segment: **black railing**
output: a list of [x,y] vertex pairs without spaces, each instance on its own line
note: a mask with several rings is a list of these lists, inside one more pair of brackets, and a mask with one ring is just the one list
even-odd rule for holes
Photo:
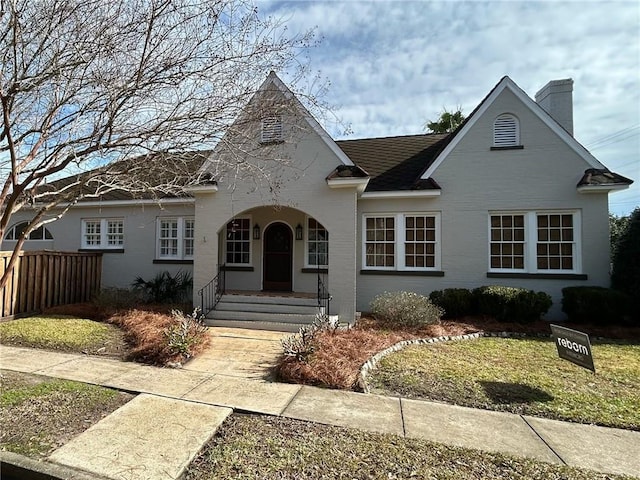
[[317,298],[319,313],[329,315],[330,313],[330,303],[332,298],[327,288],[326,283],[326,278],[318,267],[317,276]]
[[201,299],[201,314],[205,316],[216,307],[222,296],[225,292],[225,264],[218,268],[218,274],[208,283],[201,289],[198,292]]

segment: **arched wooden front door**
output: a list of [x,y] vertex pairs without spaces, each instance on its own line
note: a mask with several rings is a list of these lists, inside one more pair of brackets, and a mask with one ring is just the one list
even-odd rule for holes
[[292,291],[292,266],[293,262],[292,253],[293,240],[292,233],[289,227],[282,223],[274,223],[267,227],[264,233],[263,256],[263,290],[272,291]]

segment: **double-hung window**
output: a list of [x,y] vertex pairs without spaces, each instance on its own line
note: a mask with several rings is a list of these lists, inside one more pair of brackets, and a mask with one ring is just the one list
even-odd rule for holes
[[165,260],[189,260],[193,258],[194,250],[194,227],[195,223],[193,217],[159,217],[157,220],[157,240],[156,255],[158,259]]
[[489,271],[536,273],[580,273],[580,244],[578,240],[579,233],[580,217],[578,212],[540,212],[531,211],[513,213],[507,212],[493,213],[489,214]]
[[307,266],[312,267],[322,267],[326,268],[328,265],[328,254],[329,248],[328,233],[324,226],[312,218],[308,218],[307,225]]
[[237,265],[244,266],[249,265],[251,261],[250,254],[251,251],[250,218],[235,218],[226,225],[226,265]]
[[363,234],[364,242],[363,269],[404,270],[436,270],[440,268],[440,236],[439,227],[440,219],[439,214],[432,213],[426,214],[410,213],[412,214],[366,215],[364,219],[364,230]]
[[124,220],[121,218],[104,218],[100,219],[82,219],[82,235],[81,244],[83,249],[122,249],[124,246]]

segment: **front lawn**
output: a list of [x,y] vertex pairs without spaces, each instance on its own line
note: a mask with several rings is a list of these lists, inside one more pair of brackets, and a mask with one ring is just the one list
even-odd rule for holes
[[10,371],[0,371],[0,416],[1,420],[0,437],[0,449],[38,458],[44,457],[131,399],[132,395],[101,387],[71,381],[55,379]]
[[55,315],[43,315],[18,319],[0,323],[0,338],[2,343],[8,345],[96,354],[97,353],[123,355],[123,335],[120,329],[112,325],[91,320],[64,315],[57,314]]
[[235,478],[269,480],[294,479],[438,479],[457,480],[480,479],[486,480],[513,479],[543,480],[552,479],[575,480],[610,480],[628,478],[505,455],[442,445],[418,439],[409,439],[391,435],[376,434],[276,417],[234,414],[226,420],[217,433],[189,467],[186,480],[210,480]]
[[368,381],[374,393],[440,401],[466,406],[511,412],[577,422],[640,430],[640,345],[634,344],[596,342],[592,345],[596,374],[558,358],[555,343],[546,339],[522,339],[482,338],[475,340],[442,342],[409,347],[385,357],[369,376]]

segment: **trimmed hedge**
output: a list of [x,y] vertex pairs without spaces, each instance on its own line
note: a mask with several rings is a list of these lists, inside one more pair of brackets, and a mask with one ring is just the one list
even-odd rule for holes
[[448,289],[432,291],[429,296],[430,301],[444,310],[444,314],[443,318],[449,319],[462,317],[476,314],[477,310],[473,293],[469,290],[464,288],[446,288]]
[[567,314],[569,322],[579,323],[608,324],[615,324],[624,323],[626,315],[629,309],[630,301],[630,297],[622,292],[613,289],[595,286],[576,286],[562,288],[562,311]]
[[493,317],[499,321],[512,321],[520,323],[525,323],[539,320],[541,316],[548,311],[552,304],[552,300],[550,296],[544,292],[538,292],[521,288],[500,286],[484,286],[474,289],[473,291],[479,314],[487,315]]

